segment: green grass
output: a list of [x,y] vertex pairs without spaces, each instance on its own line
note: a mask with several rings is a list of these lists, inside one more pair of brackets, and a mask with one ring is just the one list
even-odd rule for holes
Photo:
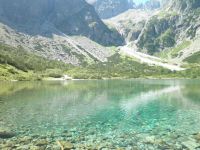
[[131,58],[126,56],[123,56],[119,54],[115,54],[108,59],[108,62],[104,63],[98,63],[82,68],[84,67],[77,67],[66,72],[66,73],[70,75],[74,78],[77,79],[93,79],[114,78],[125,78],[129,79],[130,78],[200,78],[200,65],[196,65],[188,64],[189,65],[183,67],[188,68],[188,69],[179,72],[175,71],[171,71],[160,67],[154,66],[149,66],[146,64],[142,64]]
[[155,52],[155,56],[165,59],[167,59],[169,55],[167,54],[169,54],[169,50],[163,50],[163,51],[156,53]]
[[178,45],[173,49],[169,50],[172,52],[170,52],[171,54],[172,59],[173,58],[177,57],[179,52],[184,49],[190,46],[191,42],[192,41],[183,41],[182,43]]
[[195,53],[191,56],[185,59],[184,61],[190,63],[195,63],[200,64],[200,52],[197,52]]
[[178,13],[174,11],[167,12],[165,11],[161,11],[158,13],[158,17],[162,18],[166,18],[176,16],[178,15]]
[[71,75],[73,78],[82,79],[93,79],[112,78],[136,78],[155,77],[160,77],[160,75],[164,75],[172,72],[164,68],[153,66],[149,66],[145,64],[142,64],[136,61],[129,57],[123,56],[122,56],[119,54],[115,54],[108,59],[108,62],[102,63],[98,63],[82,68],[83,67],[75,68],[73,69],[68,71],[67,74]]
[[200,79],[200,65],[198,64],[189,64],[187,67],[188,69],[179,73],[180,74],[177,74],[178,77],[187,78],[196,78]]
[[174,58],[178,56],[180,51],[190,46],[191,42],[192,41],[183,41],[182,43],[178,45],[171,49],[165,50],[162,51],[157,54],[156,55],[162,58],[166,58],[165,59],[169,58],[171,58],[169,59]]
[[52,69],[57,68],[62,69],[66,69],[70,67],[70,65],[67,65],[61,62],[52,60],[49,60],[45,58],[34,54],[26,51],[22,48],[21,47],[17,48],[15,48],[5,45],[0,45],[0,64],[8,64],[15,67],[20,70],[25,71],[25,72],[29,70],[38,71],[43,71],[47,69]]
[[[108,61],[103,63],[98,62],[84,66],[74,67],[76,66],[67,65],[61,62],[49,60],[31,53],[27,52],[21,48],[14,48],[4,45],[0,45],[0,80],[39,80],[50,77],[59,78],[63,76],[63,74],[67,74],[71,76],[76,79],[92,79],[115,78],[200,78],[200,66],[195,64],[193,65],[190,64],[186,67],[190,69],[184,71],[178,72],[173,72],[163,68],[155,66],[149,66],[146,64],[142,64],[138,62],[132,58],[125,56],[121,55],[117,53],[108,58]],[[200,53],[197,54],[187,59],[188,62],[193,63],[200,63]]]
[[39,80],[44,77],[61,77],[65,71],[71,68],[73,66],[65,64],[62,62],[57,61],[53,60],[49,60],[45,58],[26,51],[22,48],[21,47],[15,48],[5,45],[1,44],[0,47],[0,80]]
[[118,48],[116,46],[112,46],[110,47],[105,47],[110,50],[111,50],[112,53],[114,53],[118,51]]
[[14,67],[6,64],[0,64],[0,78],[1,82],[3,79],[3,81],[10,80],[17,80],[21,81],[30,80],[41,80],[42,78],[40,74],[32,73],[34,72],[30,71],[25,72]]

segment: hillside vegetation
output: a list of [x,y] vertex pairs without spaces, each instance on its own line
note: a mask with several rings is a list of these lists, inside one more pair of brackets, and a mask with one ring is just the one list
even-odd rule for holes
[[56,77],[61,77],[63,73],[63,71],[69,69],[71,66],[58,61],[50,60],[26,51],[22,48],[21,47],[15,48],[5,45],[0,44],[0,79],[3,80],[11,80],[9,79],[18,80],[38,80],[45,76]]
[[87,78],[93,79],[112,78],[133,78],[154,77],[158,77],[162,75],[171,73],[171,71],[164,69],[160,67],[153,66],[149,66],[145,64],[142,64],[138,62],[132,58],[125,56],[121,56],[121,55],[117,53],[109,58],[108,61],[109,62],[102,63],[98,63],[90,65],[86,67],[79,67],[68,71],[68,74],[72,75],[74,78],[78,78],[78,79],[82,78],[89,79]]
[[191,56],[185,59],[184,61],[191,63],[195,63],[200,64],[200,52],[197,52],[195,53]]
[[[5,45],[0,44],[0,80],[41,80],[48,77],[59,78],[66,74],[71,76],[76,79],[89,79],[122,78],[200,78],[200,66],[195,64],[186,66],[188,69],[184,71],[178,72],[174,72],[164,68],[156,66],[150,66],[146,64],[142,64],[136,60],[127,56],[122,55],[117,53],[108,58],[108,62],[98,62],[91,64],[80,66],[75,66],[69,65],[59,61],[51,60],[42,57],[26,51],[21,47],[15,48]],[[188,58],[188,62],[192,63],[191,60],[193,60],[198,64],[198,55],[190,56],[193,58]]]
[[86,65],[77,67],[65,64],[61,62],[57,61],[49,60],[39,56],[33,54],[24,50],[20,46],[19,48],[15,48],[8,46],[4,45],[0,45],[0,72],[1,80],[39,80],[46,77],[53,77],[57,78],[61,77],[65,74],[70,74],[73,78],[82,79],[91,79],[114,78],[128,78],[151,77],[156,76],[158,77],[163,74],[169,74],[170,71],[159,67],[144,65],[146,64],[141,64],[131,58],[123,56],[117,53],[112,56],[108,58],[108,61],[103,63],[99,62],[85,66]]
[[[199,28],[200,12],[200,4],[199,0],[170,0],[165,7],[155,11],[131,10],[113,18],[105,21],[110,27],[107,26],[99,17],[92,6],[82,0],[66,1],[62,0],[58,1],[54,0],[50,7],[47,0],[43,2],[39,0],[34,1],[28,0],[28,2],[17,0],[16,4],[8,0],[2,0],[0,7],[2,10],[0,13],[0,42],[5,44],[0,44],[0,80],[40,80],[49,77],[59,78],[68,75],[78,79],[93,79],[116,78],[200,78],[200,51],[199,46],[200,32]],[[134,50],[158,56],[165,59],[157,59],[166,64],[170,64],[187,69],[183,71],[171,71],[154,65],[149,63],[149,65],[141,62],[145,62],[143,56],[140,61],[124,55],[117,52],[121,47],[116,48],[115,46],[123,45],[125,40],[128,45],[132,46]],[[104,9],[111,8],[106,1],[98,1]],[[29,9],[31,5],[28,4],[34,4],[33,9]],[[122,7],[122,5],[113,5],[113,7]],[[111,4],[118,2],[110,0]],[[44,17],[46,14],[49,18]],[[120,0],[120,4],[124,2]],[[26,14],[23,13],[26,9]],[[125,10],[130,8],[128,6]]]

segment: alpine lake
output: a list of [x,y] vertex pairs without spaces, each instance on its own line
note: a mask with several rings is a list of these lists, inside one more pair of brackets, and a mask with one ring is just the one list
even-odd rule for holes
[[160,150],[164,150],[168,149],[173,150],[187,150],[200,149],[200,80],[160,80],[137,79],[133,80],[88,80],[66,81],[49,81],[27,82],[0,82],[0,150],[68,150],[72,149],[87,150]]

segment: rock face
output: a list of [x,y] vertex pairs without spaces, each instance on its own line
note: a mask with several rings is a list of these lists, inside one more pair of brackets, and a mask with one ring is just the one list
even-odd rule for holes
[[105,48],[105,47],[93,41],[88,38],[81,36],[74,37],[58,35],[53,35],[52,37],[38,36],[40,35],[34,36],[17,32],[9,27],[0,23],[0,44],[5,44],[15,48],[20,47],[27,51],[46,58],[49,59],[54,60],[58,60],[68,64],[76,65],[81,65],[90,62],[98,61],[103,62],[107,61],[107,58],[111,56],[112,52],[109,48]]
[[146,20],[147,20],[152,16],[153,12],[151,13],[149,13],[149,11],[133,9],[131,9],[115,17],[108,19],[104,21],[105,23],[111,26],[114,26],[120,33],[125,39],[128,44],[130,41],[134,41],[137,40],[145,25]]
[[174,26],[176,23],[176,16],[171,18],[165,17],[167,18],[159,18],[156,16],[155,16],[151,18],[146,24],[138,39],[138,46],[143,49],[147,49],[150,54],[152,54],[159,51],[161,49],[168,47],[173,47],[175,44],[175,35],[174,31],[175,27]]
[[98,0],[93,4],[97,12],[102,19],[107,19],[115,16],[129,9],[134,7],[136,5],[132,2],[134,1],[126,0]]
[[200,1],[198,0],[184,0],[186,1],[178,0],[172,0],[171,3],[171,8],[175,10],[179,10],[177,11],[182,12],[194,10],[199,8],[200,6]]
[[148,0],[146,3],[142,4],[136,4],[135,5],[134,0],[96,0],[93,4],[96,10],[96,11],[102,19],[108,19],[118,15],[130,9],[134,9],[138,10],[139,9],[152,10],[157,9],[161,7],[161,4],[159,0]]
[[146,3],[138,5],[136,8],[138,9],[142,9],[151,10],[157,9],[161,7],[161,3],[160,0],[150,0],[146,2]]
[[[174,63],[185,61],[183,60],[196,52],[200,51],[198,44],[200,40],[200,14],[200,0],[184,0],[186,1],[178,0],[169,0],[171,1],[163,0],[161,4],[158,0],[151,0],[142,5],[137,6],[138,9],[135,9],[124,12],[124,13],[110,19],[105,20],[106,23],[115,27],[125,38],[127,43],[132,44],[135,48],[152,55],[156,54],[163,55],[159,52],[166,52],[165,58],[173,59]],[[176,52],[171,52],[174,50]],[[141,10],[137,10],[140,8]]]
[[196,0],[190,1],[192,0],[187,0],[183,1],[179,0],[173,0],[168,3],[168,5],[161,12],[155,15],[150,19],[146,22],[146,24],[137,41],[137,44],[140,48],[144,50],[145,49],[148,53],[153,54],[156,52],[159,52],[165,49],[171,48],[175,46],[176,44],[184,42],[184,40],[193,39],[195,39],[197,34],[198,29],[200,26],[200,21],[199,23],[200,15],[199,17],[200,9],[200,1]]
[[157,9],[161,7],[161,4],[159,0],[149,0],[151,1],[147,1],[145,5],[146,9],[151,9],[149,10]]
[[16,1],[10,0],[0,0],[0,22],[9,26],[18,31],[31,35],[37,35],[50,36],[53,34],[66,35],[64,34],[71,35],[82,35],[88,37],[93,40],[103,45],[119,45],[123,44],[123,40],[119,34],[115,31],[111,31],[100,19],[92,6],[85,2],[85,0],[40,0],[14,0]]

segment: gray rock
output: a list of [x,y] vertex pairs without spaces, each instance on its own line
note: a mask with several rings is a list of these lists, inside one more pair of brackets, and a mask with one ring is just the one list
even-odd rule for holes
[[70,150],[74,147],[72,143],[71,142],[63,141],[58,142],[62,145],[59,146],[62,146],[64,150]]
[[11,138],[15,136],[16,134],[14,132],[5,130],[0,130],[0,138],[4,139],[9,138]]
[[29,149],[32,150],[40,150],[38,149],[33,149],[31,148],[27,145],[22,145],[24,146],[20,146],[15,149],[20,150],[24,149],[23,150]]
[[198,141],[200,142],[200,133],[198,133],[194,135],[194,138]]
[[32,137],[24,136],[26,137],[24,137],[20,139],[19,140],[20,144],[21,143],[27,144],[31,142],[30,141],[32,140]]
[[39,146],[32,146],[31,145],[30,150],[41,150]]
[[102,19],[107,19],[115,16],[123,12],[128,10],[129,9],[133,8],[135,4],[131,1],[127,0],[98,0],[94,3],[93,4],[97,12]]
[[148,144],[154,144],[155,140],[155,136],[149,136],[147,137],[146,137],[144,142]]
[[53,145],[51,148],[54,150],[60,150],[60,147],[57,145]]
[[182,142],[182,145],[190,150],[193,150],[197,148],[200,148],[200,144],[196,142],[194,141],[196,140],[187,140],[189,141]]
[[43,146],[48,145],[48,141],[46,139],[42,139],[38,141],[37,141],[35,145],[38,146]]

